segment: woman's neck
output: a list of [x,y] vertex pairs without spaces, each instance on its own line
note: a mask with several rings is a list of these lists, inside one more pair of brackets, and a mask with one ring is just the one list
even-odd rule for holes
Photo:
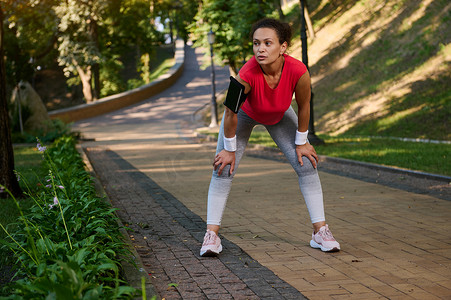
[[283,55],[282,54],[279,58],[272,63],[267,65],[261,65],[261,68],[264,74],[272,77],[280,75],[283,69],[285,59]]

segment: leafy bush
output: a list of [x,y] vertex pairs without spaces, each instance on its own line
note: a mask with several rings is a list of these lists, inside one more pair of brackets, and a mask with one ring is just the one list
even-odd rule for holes
[[32,143],[36,140],[36,136],[41,142],[52,142],[61,137],[71,135],[77,135],[77,133],[71,133],[71,124],[66,124],[59,119],[49,120],[50,123],[49,126],[50,129],[46,132],[41,130],[34,132],[24,132],[22,135],[17,129],[12,132],[12,139],[13,143]]
[[8,247],[14,254],[18,266],[14,281],[3,289],[3,294],[8,295],[8,299],[129,299],[138,294],[137,290],[129,286],[120,278],[121,268],[119,257],[130,257],[131,253],[122,238],[114,211],[109,204],[97,196],[89,173],[84,169],[84,165],[75,147],[74,137],[64,137],[55,141],[49,149],[38,144],[38,149],[43,155],[43,166],[47,171],[47,175],[41,180],[36,189],[30,187],[25,178],[20,177],[26,187],[26,193],[35,202],[25,215],[16,201],[20,214],[16,232],[10,233],[1,223],[0,225],[7,235],[6,241],[2,241],[3,247]]

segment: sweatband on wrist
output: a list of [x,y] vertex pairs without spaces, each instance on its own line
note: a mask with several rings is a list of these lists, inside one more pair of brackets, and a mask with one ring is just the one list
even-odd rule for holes
[[300,132],[297,130],[296,129],[295,144],[298,145],[302,145],[306,144],[307,140],[308,132],[308,130],[304,132]]
[[236,134],[234,137],[230,138],[228,138],[224,136],[224,149],[227,151],[231,152],[235,152],[236,150]]

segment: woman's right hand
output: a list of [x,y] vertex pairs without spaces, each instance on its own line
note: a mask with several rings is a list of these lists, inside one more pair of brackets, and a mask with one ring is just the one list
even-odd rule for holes
[[225,167],[226,166],[230,164],[231,165],[230,170],[230,175],[233,173],[235,165],[235,152],[232,152],[225,150],[220,151],[215,157],[213,164],[215,171],[219,166],[218,173],[219,177]]

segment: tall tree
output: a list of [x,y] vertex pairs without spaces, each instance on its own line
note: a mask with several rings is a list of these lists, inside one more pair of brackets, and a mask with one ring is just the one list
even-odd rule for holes
[[35,71],[34,64],[44,65],[48,54],[54,49],[57,39],[57,22],[56,17],[51,8],[58,0],[16,0],[14,1],[8,1],[3,4],[4,18],[4,22],[8,25],[4,27],[4,48],[5,54],[8,58],[6,62],[7,74],[7,85],[14,86],[21,80],[32,81]]
[[274,0],[275,6],[277,10],[279,17],[279,19],[283,20],[284,18],[285,20],[285,16],[282,9],[281,1],[279,0]]
[[[0,151],[1,155],[0,162],[0,184],[4,186],[15,196],[20,196],[22,192],[16,178],[14,171],[14,157],[11,139],[8,111],[7,110],[6,83],[6,76],[3,47],[4,43],[3,18],[4,20],[2,5],[0,2]],[[3,190],[0,190],[0,197],[6,197],[7,193]]]
[[[303,6],[304,7],[304,11],[303,12],[308,31],[310,38],[314,39],[315,37],[315,33],[310,17],[308,9],[308,5],[306,0],[300,0],[300,4],[301,10]],[[303,2],[305,3],[302,3]]]
[[271,14],[274,10],[274,1],[236,0],[232,1],[228,0],[204,0],[195,18],[196,23],[191,25],[191,30],[196,40],[195,46],[209,48],[207,37],[207,33],[211,30],[216,34],[216,40],[213,49],[217,60],[228,64],[232,73],[236,73],[244,60],[252,53],[252,44],[249,38],[251,24],[260,19]]
[[69,77],[71,74],[78,75],[82,83],[83,88],[83,92],[86,102],[91,102],[95,100],[99,93],[99,86],[94,87],[98,90],[93,90],[92,79],[99,85],[99,71],[98,64],[102,62],[102,56],[99,48],[98,35],[98,27],[102,25],[104,20],[104,13],[108,5],[108,0],[88,1],[68,0],[66,1],[61,1],[59,5],[54,8],[55,12],[59,19],[59,56],[58,60],[60,65],[64,66],[65,75]]

